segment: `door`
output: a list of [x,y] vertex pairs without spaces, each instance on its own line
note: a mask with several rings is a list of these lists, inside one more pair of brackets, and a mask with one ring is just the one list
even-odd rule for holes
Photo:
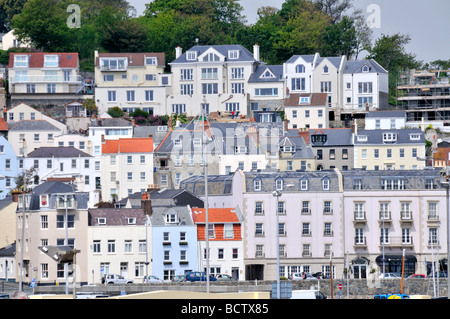
[[121,262],[120,267],[120,275],[124,277],[124,278],[128,278],[128,263],[126,262]]
[[367,267],[366,265],[356,264],[354,266],[353,264],[353,269],[354,279],[365,279],[366,277],[366,273]]

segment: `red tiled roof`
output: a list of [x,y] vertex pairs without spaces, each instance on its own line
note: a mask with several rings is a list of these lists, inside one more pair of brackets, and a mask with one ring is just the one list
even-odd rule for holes
[[[208,223],[240,223],[239,219],[234,208],[208,208]],[[205,208],[192,208],[192,213],[194,223],[205,223],[205,218],[206,216],[205,212]]]
[[14,53],[10,53],[9,68],[14,68],[14,55],[29,55],[29,68],[42,68],[44,64],[44,55],[56,55],[60,56],[59,68],[78,68],[78,62],[79,57],[78,53],[53,53],[55,52],[49,53],[44,52],[42,53],[21,53],[18,52]]
[[[294,93],[291,93],[289,97],[285,99],[285,105],[288,106],[326,106],[327,104],[327,93],[302,93],[298,94]],[[299,102],[299,98],[302,97],[308,97],[311,96],[311,100],[309,104],[300,104]]]
[[153,138],[149,137],[150,138],[130,138],[115,140],[106,140],[102,147],[102,154],[112,153],[110,154],[118,153],[149,153],[153,152]]

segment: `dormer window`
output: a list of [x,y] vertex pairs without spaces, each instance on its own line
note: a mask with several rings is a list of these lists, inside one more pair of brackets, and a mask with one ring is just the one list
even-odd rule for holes
[[186,54],[186,59],[189,61],[195,61],[197,58],[197,52],[195,51],[187,51]]
[[314,134],[316,135],[311,135],[311,142],[316,143],[325,143],[327,140],[327,135],[325,134]]
[[308,97],[300,97],[299,100],[299,104],[309,104],[310,102],[310,98]]
[[15,55],[14,58],[14,67],[28,67],[28,55]]
[[308,178],[304,177],[303,176],[300,180],[300,190],[305,191],[309,190],[308,189]]
[[366,142],[368,141],[368,137],[365,135],[361,135],[357,136],[357,141],[360,142]]
[[58,63],[59,57],[58,55],[45,55],[44,58],[44,67],[58,67]]
[[268,69],[266,69],[261,76],[261,78],[275,78],[274,74]]
[[178,223],[179,221],[178,215],[176,214],[168,214],[166,215],[165,216],[165,220],[166,224],[171,224]]
[[288,152],[292,152],[296,149],[294,148],[296,147],[288,145],[286,146],[282,146],[282,151],[286,153]]
[[305,66],[301,64],[299,65],[297,65],[296,68],[296,73],[305,73]]
[[283,190],[283,179],[281,178],[277,178],[275,181],[275,189],[281,191]]
[[100,60],[101,70],[104,71],[125,71],[127,66],[127,59],[125,58],[101,58]]
[[41,195],[40,198],[40,207],[49,207],[48,195]]
[[127,219],[127,224],[130,225],[136,225],[136,218],[134,217],[125,218]]
[[410,134],[410,140],[420,140],[421,135],[419,134]]
[[106,225],[106,218],[102,217],[97,219],[97,224],[100,225]]
[[322,190],[326,191],[330,190],[330,179],[327,177],[326,177],[322,179]]
[[145,64],[148,65],[157,65],[157,58],[155,57],[146,57],[145,60]]
[[239,57],[239,50],[229,50],[228,53],[228,58],[231,59],[238,59]]
[[262,182],[260,178],[257,178],[253,180],[253,187],[254,191],[257,191],[258,192],[262,190]]
[[397,134],[395,133],[383,133],[383,142],[386,143],[393,143],[397,142]]

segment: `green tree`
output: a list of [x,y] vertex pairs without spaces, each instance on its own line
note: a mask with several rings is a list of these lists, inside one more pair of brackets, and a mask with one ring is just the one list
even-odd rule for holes
[[28,0],[0,0],[0,33],[5,33],[11,30],[11,26],[10,26],[12,18],[17,14],[21,12],[24,5],[27,1]]
[[348,59],[356,52],[357,48],[357,36],[356,29],[354,25],[354,21],[350,18],[346,16],[344,16],[341,21],[326,27],[322,40],[323,40],[323,44],[321,48],[320,54],[323,56],[339,56],[346,55]]
[[117,107],[114,107],[110,108],[107,112],[111,117],[116,118],[122,118],[125,114],[123,110],[119,107],[115,106]]
[[396,88],[399,77],[399,72],[408,69],[412,69],[420,67],[421,63],[416,60],[414,54],[407,53],[404,46],[409,43],[411,39],[409,35],[403,35],[398,33],[391,36],[383,34],[376,41],[373,47],[368,48],[368,54],[365,59],[373,59],[376,61],[387,70],[389,71],[389,101],[391,104],[395,104]]

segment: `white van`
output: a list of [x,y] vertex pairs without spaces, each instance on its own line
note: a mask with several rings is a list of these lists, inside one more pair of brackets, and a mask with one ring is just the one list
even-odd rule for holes
[[293,290],[291,299],[327,299],[327,297],[318,290]]

